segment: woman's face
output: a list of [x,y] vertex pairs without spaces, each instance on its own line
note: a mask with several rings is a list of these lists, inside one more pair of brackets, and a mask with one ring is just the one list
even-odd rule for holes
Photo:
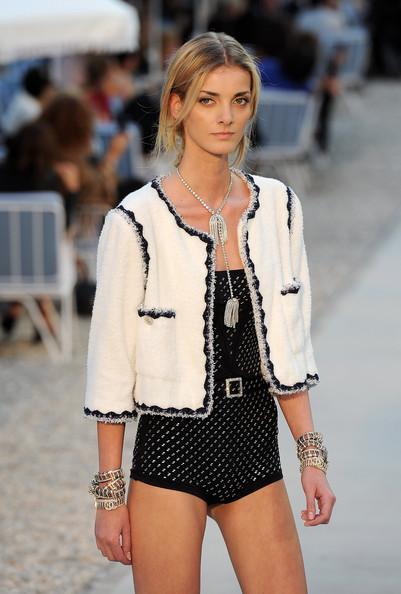
[[[195,145],[207,152],[216,155],[227,155],[234,151],[244,135],[246,126],[251,116],[251,76],[249,72],[241,67],[224,65],[216,68],[207,76],[194,106],[188,116],[184,119],[185,149]],[[171,106],[173,116],[179,113],[181,102],[178,96],[173,95]]]

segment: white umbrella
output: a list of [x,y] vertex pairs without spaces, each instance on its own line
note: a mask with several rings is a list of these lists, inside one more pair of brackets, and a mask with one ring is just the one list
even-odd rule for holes
[[0,64],[20,59],[40,57],[53,57],[90,51],[113,52],[136,50],[138,46],[139,28],[139,21],[136,9],[120,0],[14,0],[8,1],[0,0]]

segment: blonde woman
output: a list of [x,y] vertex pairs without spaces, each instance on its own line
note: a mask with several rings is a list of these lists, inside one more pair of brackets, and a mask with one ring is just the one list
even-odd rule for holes
[[[306,527],[329,523],[335,498],[326,478],[327,454],[321,434],[314,430],[308,390],[319,382],[310,335],[311,296],[300,200],[293,190],[278,180],[247,173],[238,167],[246,154],[259,96],[260,78],[254,60],[236,40],[226,34],[209,32],[196,37],[179,48],[170,62],[163,91],[156,151],[175,156],[170,172],[157,177],[129,195],[107,214],[98,247],[97,287],[89,337],[85,416],[97,420],[100,467],[90,486],[97,506],[95,530],[97,547],[108,560],[132,565],[135,594],[196,594],[200,592],[201,551],[207,516],[217,522],[223,536],[243,593],[304,594],[307,588],[300,544],[283,477],[278,446],[278,401],[295,441],[306,503],[300,514]],[[122,459],[125,422],[138,421],[126,503]]]

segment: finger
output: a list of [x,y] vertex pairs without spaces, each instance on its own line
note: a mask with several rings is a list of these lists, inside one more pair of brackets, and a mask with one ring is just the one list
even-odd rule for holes
[[310,490],[306,492],[306,508],[307,506],[306,515],[308,520],[313,520],[315,516],[316,512],[315,505],[315,490],[311,491]]
[[101,546],[103,547],[100,549],[103,555],[104,556],[110,561],[115,561],[114,556],[110,545],[109,545],[105,543]]
[[324,523],[328,523],[331,517],[332,512],[334,504],[334,502],[331,497],[325,497],[320,500],[320,512],[319,516],[323,519]]
[[111,547],[112,552],[113,554],[114,560],[126,565],[130,564],[130,561],[127,559],[125,554],[119,542],[118,543],[114,543]]
[[329,497],[322,497],[319,501],[320,509],[319,513],[315,517],[313,520],[307,520],[305,524],[309,526],[312,526],[320,524],[327,524],[330,520],[332,508],[334,504]]
[[123,525],[122,532],[122,548],[128,560],[131,562],[131,541],[130,526],[128,521],[127,523]]

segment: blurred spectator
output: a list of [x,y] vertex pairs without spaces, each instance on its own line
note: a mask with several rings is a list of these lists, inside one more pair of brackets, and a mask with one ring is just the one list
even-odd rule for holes
[[126,73],[126,75],[132,78],[138,71],[141,65],[142,59],[141,54],[138,50],[134,52],[122,52],[115,54],[114,58],[119,65],[122,71]]
[[51,81],[46,72],[42,69],[36,67],[28,70],[23,78],[22,85],[22,89],[17,93],[3,116],[1,124],[6,136],[9,136],[17,132],[23,125],[36,119],[54,95],[55,90]]
[[253,43],[253,27],[255,23],[255,19],[253,15],[247,0],[221,0],[218,4],[215,12],[209,21],[208,30],[219,32],[224,32],[232,36],[242,43]]
[[339,43],[335,48],[329,60],[324,74],[319,85],[319,89],[321,98],[317,124],[315,134],[315,138],[320,149],[324,153],[328,152],[330,145],[330,126],[336,97],[342,92],[342,86],[338,75],[339,71],[347,56],[347,48]]
[[371,74],[382,74],[397,77],[401,76],[401,2],[398,0],[371,0],[368,20],[371,31],[372,41],[372,57]]
[[254,4],[253,14],[261,16],[276,15],[283,13],[283,0],[260,0]]
[[69,93],[61,93],[52,100],[43,113],[42,118],[51,128],[54,134],[56,142],[56,162],[71,163],[77,165],[80,175],[79,203],[83,204],[90,203],[104,203],[114,206],[117,199],[117,188],[118,180],[116,172],[119,158],[126,149],[127,145],[127,136],[122,133],[117,135],[113,138],[105,155],[101,160],[97,160],[92,157],[92,142],[94,134],[94,117],[90,106],[84,99]]
[[71,219],[77,202],[79,186],[79,172],[77,167],[70,163],[56,162],[57,147],[54,135],[50,127],[40,120],[24,125],[14,136],[8,138],[6,144],[6,157],[4,162],[0,164],[0,192],[20,192],[53,191],[58,192],[63,197],[66,216],[66,230],[70,229]]
[[297,17],[296,22],[299,27],[303,30],[311,32],[315,34],[321,39],[333,32],[342,30],[347,24],[344,13],[340,10],[339,1],[337,0],[317,0],[313,8],[301,10]]
[[[73,235],[71,221],[72,216],[77,200],[79,185],[79,173],[77,167],[70,163],[55,163],[56,147],[55,139],[50,127],[40,120],[23,126],[15,135],[7,139],[7,152],[5,161],[0,164],[0,192],[21,192],[54,191],[60,194],[63,198],[66,217],[66,236]],[[4,333],[9,337],[14,329],[18,320],[24,311],[21,303],[17,301],[12,301],[3,314],[1,323]],[[55,330],[52,319],[51,299],[45,296],[36,300],[50,332],[55,336]],[[36,329],[31,340],[36,343],[41,340],[40,335]]]
[[[133,122],[139,127],[141,134],[142,151],[144,155],[150,154],[153,150],[157,129],[159,116],[160,85],[151,83],[149,87],[125,102],[118,116],[118,120],[122,128],[126,122]],[[171,56],[180,46],[182,41],[179,30],[174,24],[167,22],[162,25],[162,53],[160,57],[162,69],[165,68]]]
[[366,4],[363,0],[341,0],[340,4],[340,8],[343,13],[346,20],[348,26],[362,26],[365,22],[367,9]]
[[285,18],[276,16],[277,17],[268,17],[260,20],[256,32],[255,42],[260,62],[259,67],[261,75],[262,85],[273,89],[313,91],[314,87],[312,76],[316,65],[318,53],[318,43],[316,38],[313,34],[298,31],[291,26]]
[[307,32],[298,31],[294,31],[289,38],[283,53],[281,64],[282,79],[278,81],[283,89],[294,90],[301,90],[309,92],[314,92],[314,83],[313,74],[316,66],[318,55],[318,42],[315,35]]
[[117,112],[121,107],[121,102],[125,100],[133,94],[134,88],[132,77],[130,73],[122,66],[120,62],[109,57],[97,55],[89,58],[87,62],[86,71],[86,95],[93,110],[97,121],[103,122],[113,121]]

